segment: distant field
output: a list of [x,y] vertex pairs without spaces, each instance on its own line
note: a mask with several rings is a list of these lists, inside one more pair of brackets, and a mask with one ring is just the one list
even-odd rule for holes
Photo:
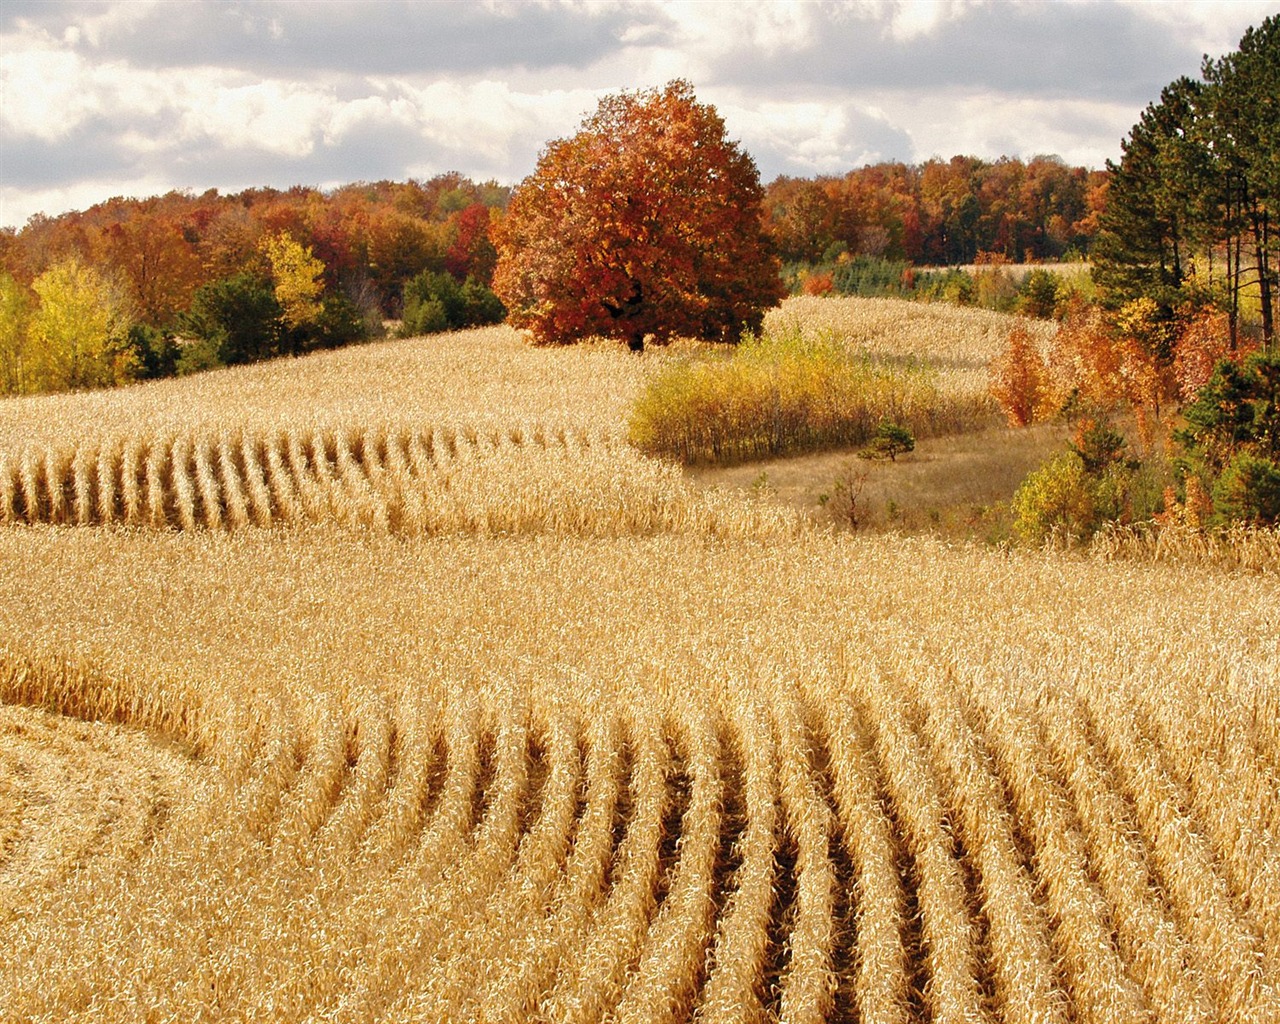
[[[380,345],[113,393],[2,401],[0,406],[0,1021],[494,1021],[1275,1022],[1280,1010],[1280,585],[1273,577],[978,546],[928,537],[831,531],[745,477],[694,478],[625,444],[626,413],[649,373],[682,354],[524,348],[512,331],[501,329]],[[994,315],[892,302],[801,300],[774,314],[887,354],[936,362],[952,388],[976,387],[1009,322]],[[998,471],[967,434],[898,467],[921,495],[958,494],[943,463],[981,489]]]

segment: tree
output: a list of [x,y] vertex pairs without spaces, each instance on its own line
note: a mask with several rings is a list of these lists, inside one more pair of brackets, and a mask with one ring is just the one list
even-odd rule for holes
[[404,310],[399,336],[406,337],[502,322],[506,311],[492,290],[470,277],[461,285],[450,273],[425,271],[404,284]]
[[991,363],[991,392],[1006,414],[1011,427],[1024,427],[1044,416],[1049,400],[1048,368],[1025,324],[1019,320],[1011,330],[1006,351]]
[[201,286],[193,297],[191,309],[179,319],[182,330],[197,340],[197,344],[184,351],[179,367],[180,372],[256,361],[278,355],[284,327],[283,312],[270,282],[251,273],[243,273]]
[[915,437],[909,429],[898,424],[886,420],[879,424],[868,446],[859,451],[859,457],[871,460],[887,458],[892,462],[896,462],[896,455],[912,452],[915,448]]
[[95,241],[98,263],[110,268],[129,286],[141,320],[150,325],[158,327],[170,324],[177,313],[188,305],[190,298],[202,275],[199,256],[193,244],[184,237],[182,224],[165,208],[165,203],[175,204],[178,200],[165,198],[143,201],[111,200],[113,221],[102,228]]
[[539,343],[566,343],[594,334],[626,341],[633,350],[641,350],[648,335],[661,343],[680,335],[734,342],[745,328],[758,331],[765,311],[783,296],[778,263],[763,232],[761,210],[763,192],[755,162],[725,137],[724,123],[711,106],[698,103],[688,82],[672,81],[664,89],[607,96],[575,136],[548,144],[533,174],[517,188],[495,234],[499,260],[493,284],[516,326],[529,329]]
[[[1244,268],[1251,263],[1259,298],[1259,308],[1264,346],[1272,343],[1275,333],[1273,298],[1277,284],[1274,212],[1280,207],[1280,14],[1267,18],[1258,29],[1249,28],[1236,51],[1216,61],[1205,61],[1206,105],[1211,115],[1210,137],[1228,199],[1226,207],[1229,257],[1232,234],[1236,236],[1234,270],[1235,280],[1232,284],[1233,313]],[[1249,236],[1251,253],[1242,261],[1239,235]]]
[[1272,344],[1276,332],[1274,311],[1277,277],[1274,215],[1280,199],[1280,16],[1272,16],[1245,34],[1238,50],[1217,60],[1205,59],[1202,82],[1181,77],[1162,91],[1160,101],[1149,106],[1122,145],[1125,153],[1119,165],[1107,163],[1112,176],[1093,254],[1094,276],[1106,304],[1115,308],[1140,297],[1156,302],[1162,319],[1175,328],[1180,305],[1210,297],[1228,314],[1231,348],[1237,346],[1239,321],[1255,306],[1264,346]]
[[462,210],[449,222],[454,234],[444,259],[445,269],[460,281],[472,276],[483,285],[489,285],[492,281],[497,255],[491,239],[491,210],[478,202]]
[[135,353],[128,336],[132,320],[132,306],[122,285],[72,256],[55,263],[31,284],[40,304],[31,319],[28,331],[32,390],[55,391],[120,384],[134,380],[137,369]]
[[1210,195],[1215,178],[1209,169],[1210,153],[1200,140],[1204,87],[1184,76],[1162,90],[1160,102],[1149,105],[1122,145],[1123,155],[1120,165],[1107,161],[1111,177],[1107,200],[1093,252],[1094,276],[1107,303],[1115,308],[1133,299],[1148,298],[1156,302],[1167,318],[1182,301],[1189,260],[1204,235],[1202,202]]
[[312,254],[310,247],[303,247],[287,231],[264,239],[261,248],[270,265],[275,298],[280,307],[283,324],[282,340],[288,350],[297,353],[308,348],[307,339],[321,313],[321,295],[323,288],[324,264]]
[[8,273],[0,271],[0,395],[21,393],[26,390],[29,373],[27,345],[27,333],[30,316],[29,301],[25,289]]

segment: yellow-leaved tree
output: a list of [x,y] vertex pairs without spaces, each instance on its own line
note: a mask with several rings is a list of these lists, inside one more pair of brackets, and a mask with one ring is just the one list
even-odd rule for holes
[[322,278],[325,268],[324,263],[314,255],[310,246],[304,247],[286,231],[263,239],[260,248],[270,264],[275,296],[283,312],[283,318],[288,329],[296,329],[314,323],[321,310],[320,297],[324,287]]
[[26,347],[27,391],[56,391],[116,385],[135,380],[139,361],[127,335],[132,322],[132,304],[123,285],[85,264],[74,254],[54,264],[34,280],[32,287],[40,303],[29,321]]
[[27,347],[27,336],[30,311],[26,290],[9,274],[0,272],[0,394],[17,394],[27,390],[29,373]]

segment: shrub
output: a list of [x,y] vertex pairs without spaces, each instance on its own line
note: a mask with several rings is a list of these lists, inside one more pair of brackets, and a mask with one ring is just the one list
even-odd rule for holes
[[972,275],[973,287],[972,296],[976,306],[1001,312],[1011,312],[1018,303],[1018,288],[1007,268],[1008,261],[991,254],[979,254],[984,258]]
[[1081,459],[1087,473],[1094,475],[1102,474],[1108,469],[1123,462],[1126,445],[1124,437],[1104,420],[1085,418],[1077,426],[1072,449]]
[[1097,522],[1096,487],[1086,471],[1084,462],[1074,450],[1059,454],[1039,469],[1032,472],[1019,487],[1013,498],[1014,531],[1022,539],[1030,543],[1039,543],[1051,534],[1061,532],[1077,539],[1085,539],[1095,531]]
[[1048,368],[1025,324],[1019,322],[1010,332],[1006,352],[992,363],[990,370],[992,381],[990,390],[1005,413],[1011,426],[1024,427],[1043,417],[1050,403],[1048,384]]
[[943,301],[958,305],[973,305],[975,296],[975,280],[967,271],[957,268],[949,268],[944,270],[919,273],[916,278],[916,294],[919,298],[935,301]]
[[488,287],[471,278],[461,285],[450,273],[425,271],[405,283],[403,316],[399,334],[402,338],[501,322],[507,313],[500,300]]
[[859,452],[859,456],[866,459],[880,459],[887,458],[891,461],[896,461],[897,455],[912,452],[915,447],[915,437],[909,429],[888,421],[883,421],[876,429],[870,444]]
[[1106,424],[1087,420],[1080,425],[1073,446],[1030,474],[1018,489],[1013,500],[1014,530],[1023,540],[1035,543],[1055,534],[1081,540],[1087,539],[1105,524],[1150,518],[1160,511],[1160,498],[1164,484],[1159,471],[1125,459],[1125,438]]
[[1019,290],[1018,308],[1021,313],[1029,317],[1040,319],[1050,319],[1056,315],[1059,296],[1059,277],[1044,268],[1035,268],[1026,275]]
[[833,289],[833,274],[829,271],[813,271],[806,276],[803,282],[802,289],[805,294],[817,296],[829,294]]
[[1219,517],[1226,520],[1243,522],[1252,525],[1271,526],[1280,522],[1280,466],[1273,460],[1245,451],[1237,454],[1225,468],[1213,489],[1213,501]]

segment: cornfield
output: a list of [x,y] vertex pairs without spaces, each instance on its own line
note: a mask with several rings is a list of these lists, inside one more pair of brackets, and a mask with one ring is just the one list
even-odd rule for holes
[[[467,424],[462,395],[425,423],[376,411],[363,427],[322,400],[256,414],[225,398],[185,428],[142,389],[96,418],[65,397],[69,427],[7,448],[0,579],[0,1021],[709,1021],[1272,1022],[1280,1013],[1280,588],[1274,580],[1173,563],[997,551],[932,539],[831,535],[736,496],[695,493],[674,470],[628,450],[606,422],[647,369],[616,366],[617,395],[568,415],[546,408],[518,376]],[[284,391],[292,365],[269,371]],[[601,372],[611,355],[580,353]]]

